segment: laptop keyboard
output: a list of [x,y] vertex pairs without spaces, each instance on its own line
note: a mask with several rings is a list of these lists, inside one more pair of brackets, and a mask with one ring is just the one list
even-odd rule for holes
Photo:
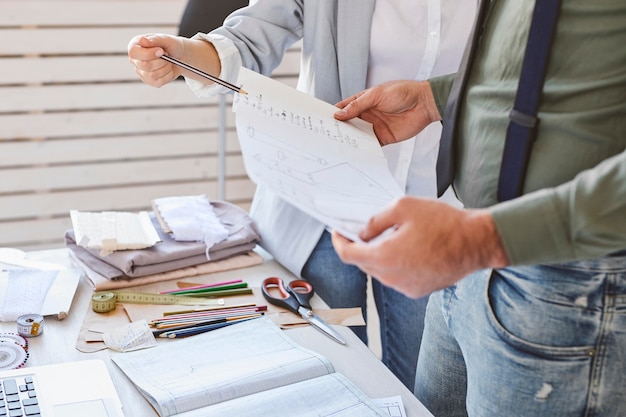
[[41,416],[34,384],[32,376],[27,375],[18,377],[2,379],[0,381],[0,417],[36,417]]

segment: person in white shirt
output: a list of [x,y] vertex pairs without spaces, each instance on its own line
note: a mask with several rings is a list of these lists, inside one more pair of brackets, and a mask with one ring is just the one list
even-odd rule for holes
[[[257,0],[229,15],[222,26],[208,33],[199,33],[190,39],[159,34],[138,35],[131,40],[128,47],[129,58],[140,78],[149,85],[159,87],[183,75],[199,97],[229,92],[224,87],[212,84],[159,58],[164,53],[232,83],[236,83],[239,68],[243,66],[268,76],[279,65],[286,50],[297,41],[302,41],[301,70],[297,88],[333,104],[366,88],[393,79],[422,79],[456,72],[474,19],[478,1],[430,0],[351,0],[306,2],[302,0]],[[367,276],[356,267],[342,263],[332,246],[329,233],[322,224],[284,201],[260,185],[254,196],[250,214],[257,224],[262,236],[261,246],[290,271],[310,281],[319,295],[332,308],[361,307],[365,319]],[[372,286],[379,318],[383,362],[409,389],[413,389],[427,298],[410,299],[373,279]],[[433,124],[414,139],[383,148],[394,177],[409,195],[436,198],[435,166],[441,127]],[[441,199],[458,206],[458,202],[449,189]],[[366,329],[362,326],[352,329],[367,344]]]

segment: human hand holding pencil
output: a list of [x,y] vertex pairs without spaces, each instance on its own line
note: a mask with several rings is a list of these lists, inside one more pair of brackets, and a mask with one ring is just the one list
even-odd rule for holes
[[219,74],[221,70],[221,62],[217,52],[212,44],[203,40],[163,34],[152,33],[133,37],[128,45],[128,55],[130,63],[134,66],[136,74],[140,77],[143,82],[154,87],[160,87],[176,79],[185,72],[196,79],[207,80],[226,87],[241,94],[248,94],[245,90],[211,74]]
[[237,93],[247,95],[247,92],[240,87],[237,86],[219,78],[196,68],[183,62],[171,57],[166,55],[162,55],[161,58],[169,62],[179,66],[184,69],[209,80],[213,82],[223,86]]

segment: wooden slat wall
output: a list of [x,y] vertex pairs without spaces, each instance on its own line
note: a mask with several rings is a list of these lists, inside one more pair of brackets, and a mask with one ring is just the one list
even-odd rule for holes
[[[137,211],[149,208],[150,199],[175,195],[206,194],[211,198],[218,198],[218,139],[222,116],[217,99],[199,100],[180,80],[158,89],[147,86],[139,81],[127,59],[126,46],[133,35],[155,31],[176,34],[186,0],[2,0],[0,4],[0,150],[0,245],[30,250],[63,246],[63,233],[70,228],[69,209],[86,211],[119,210]],[[255,186],[247,177],[240,154],[228,95],[225,116],[226,146],[224,198],[248,210]],[[299,51],[297,47],[290,50],[275,74],[288,84],[295,85],[299,66]]]

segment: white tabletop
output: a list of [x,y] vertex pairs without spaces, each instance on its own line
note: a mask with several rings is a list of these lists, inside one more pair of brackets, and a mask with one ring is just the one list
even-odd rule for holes
[[[31,366],[98,358],[105,361],[124,407],[127,416],[140,417],[156,416],[157,414],[134,386],[111,360],[108,349],[92,353],[83,353],[75,348],[77,339],[84,317],[90,306],[90,299],[93,291],[86,279],[81,278],[67,318],[59,321],[55,316],[46,316],[44,324],[44,333],[37,337],[29,338],[29,358],[26,366]],[[342,346],[309,326],[285,330],[289,336],[303,346],[320,353],[329,359],[337,371],[346,376],[371,398],[380,398],[401,395],[408,417],[423,417],[431,415],[414,396],[347,327],[334,326],[342,335],[347,342],[347,346]],[[271,276],[279,276],[290,280],[294,276],[273,260],[267,258],[263,264],[247,268],[217,273],[210,275],[215,282],[243,278],[252,286],[258,285],[262,279]],[[32,252],[27,255],[29,259],[69,264],[70,260],[65,249]],[[0,322],[0,332],[16,332],[16,322]],[[312,300],[313,308],[325,305],[317,296]]]

